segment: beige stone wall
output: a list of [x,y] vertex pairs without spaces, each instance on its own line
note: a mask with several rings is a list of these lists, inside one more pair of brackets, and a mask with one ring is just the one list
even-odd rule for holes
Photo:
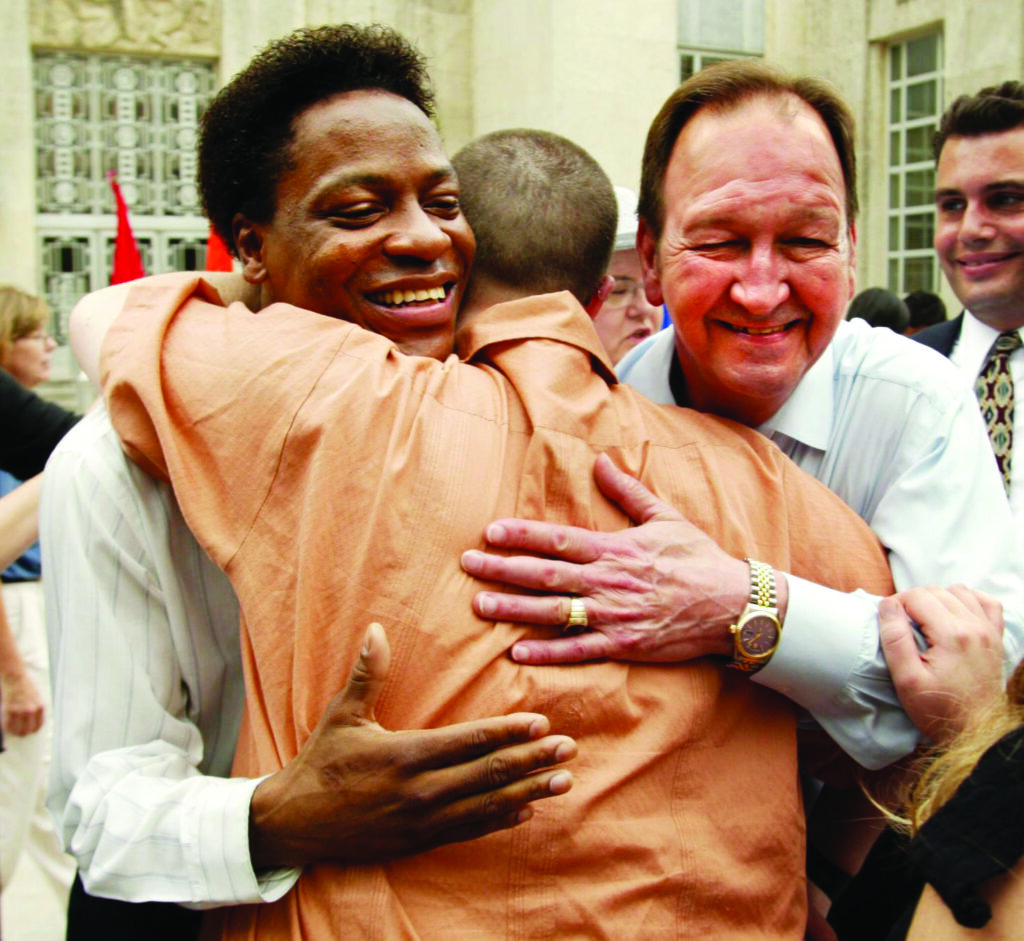
[[[886,284],[888,182],[885,164],[887,105],[884,95],[888,44],[938,29],[942,33],[944,58],[943,108],[958,95],[1010,78],[1024,78],[1024,5],[1018,0],[992,0],[983,7],[960,0],[872,0],[860,3],[825,0],[767,0],[766,57],[786,67],[828,78],[839,87],[857,115],[861,213],[859,229],[858,281],[863,286]],[[943,282],[943,295],[951,314],[958,310],[958,302]]]
[[640,4],[619,0],[475,0],[474,11],[473,99],[477,134],[506,127],[533,126],[563,134],[591,151],[615,182],[636,188],[644,139],[651,120],[678,80],[676,49],[675,0],[645,0]]
[[27,291],[37,291],[36,264],[34,248],[35,209],[34,176],[34,155],[32,145],[33,110],[31,90],[31,63],[29,33],[28,0],[6,0],[4,7],[4,37],[0,51],[0,282],[13,284]]

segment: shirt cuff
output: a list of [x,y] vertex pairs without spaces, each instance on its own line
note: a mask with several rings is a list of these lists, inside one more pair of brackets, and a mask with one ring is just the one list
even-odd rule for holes
[[787,574],[789,598],[785,622],[778,647],[770,662],[754,676],[754,680],[777,691],[807,709],[833,740],[861,765],[870,769],[882,768],[912,751],[918,742],[918,732],[901,708],[880,648],[877,619],[877,598],[861,591],[845,594]]
[[205,908],[229,904],[245,904],[277,901],[293,887],[301,872],[301,868],[275,868],[255,873],[252,867],[248,841],[250,803],[255,789],[263,779],[218,779],[218,786],[203,789],[195,813],[187,814],[183,823],[185,856],[191,890],[194,898],[203,900],[190,907]]

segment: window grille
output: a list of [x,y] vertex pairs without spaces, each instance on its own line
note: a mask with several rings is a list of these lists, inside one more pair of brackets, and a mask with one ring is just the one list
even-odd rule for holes
[[214,63],[207,61],[38,51],[34,57],[37,231],[44,295],[55,313],[54,333],[59,342],[65,342],[67,315],[80,295],[109,283],[116,226],[115,205],[106,173],[115,171],[130,212],[131,223],[147,273],[203,268],[208,224],[202,216],[196,182],[196,146],[198,122],[215,89]]
[[903,42],[889,46],[888,98],[888,287],[900,294],[916,290],[937,291],[939,273],[932,244],[935,224],[934,203],[935,178],[932,139],[941,115],[942,89],[942,48],[940,34],[934,33]]

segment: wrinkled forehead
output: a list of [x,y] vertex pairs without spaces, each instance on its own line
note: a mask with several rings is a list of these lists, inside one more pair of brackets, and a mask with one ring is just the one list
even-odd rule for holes
[[756,96],[728,108],[704,107],[683,127],[673,149],[664,186],[667,202],[713,204],[725,212],[757,209],[769,202],[782,202],[837,214],[847,228],[845,183],[839,159],[829,131],[816,111],[797,97],[787,94]]

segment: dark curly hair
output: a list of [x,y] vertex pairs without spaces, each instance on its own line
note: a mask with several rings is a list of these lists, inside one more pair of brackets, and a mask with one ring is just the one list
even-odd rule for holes
[[200,122],[198,177],[204,211],[223,240],[237,256],[232,230],[234,216],[240,212],[255,222],[268,222],[275,213],[277,185],[282,172],[290,166],[294,119],[307,108],[335,94],[375,88],[406,98],[433,119],[434,99],[423,55],[409,42],[387,26],[344,24],[299,30],[269,44],[215,96]]
[[973,137],[1009,131],[1024,125],[1024,82],[1009,80],[999,85],[983,88],[975,95],[961,95],[954,101],[943,115],[938,129],[933,138],[933,153],[937,162],[947,137]]

